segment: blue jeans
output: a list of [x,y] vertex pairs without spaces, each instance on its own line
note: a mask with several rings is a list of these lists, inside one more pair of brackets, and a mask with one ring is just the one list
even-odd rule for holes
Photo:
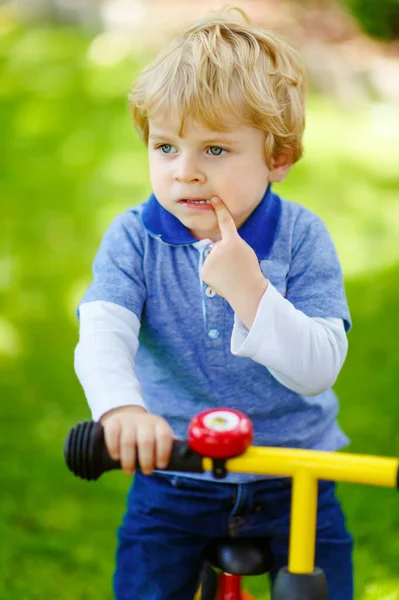
[[[128,497],[128,508],[118,534],[119,540],[114,581],[115,599],[120,600],[192,600],[196,590],[204,550],[213,537],[234,536],[249,536],[270,537],[275,567],[271,574],[272,582],[280,568],[287,565],[291,485],[291,479],[277,479],[260,481],[243,485],[225,484],[218,482],[204,482],[182,476],[157,474],[148,477],[137,472]],[[346,530],[344,517],[339,503],[334,494],[335,486],[332,482],[319,482],[319,491],[316,555],[316,564],[324,570],[327,580],[330,600],[353,600],[352,539]]]

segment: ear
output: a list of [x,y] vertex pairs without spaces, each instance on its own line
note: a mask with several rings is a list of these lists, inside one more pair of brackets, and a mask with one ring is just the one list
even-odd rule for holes
[[278,156],[274,160],[273,158],[272,167],[269,174],[269,182],[280,182],[284,180],[290,169],[292,165],[292,155],[291,151],[287,150],[282,150]]

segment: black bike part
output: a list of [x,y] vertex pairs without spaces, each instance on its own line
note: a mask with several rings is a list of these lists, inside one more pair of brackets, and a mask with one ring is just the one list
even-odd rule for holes
[[227,476],[226,459],[216,458],[213,461],[212,472],[213,476],[217,479],[222,479],[226,477]]
[[272,600],[285,600],[288,598],[291,600],[329,600],[327,585],[324,573],[322,570],[316,567],[312,574],[296,574],[288,572],[287,568],[280,569],[272,591]]
[[201,600],[215,600],[217,596],[218,586],[218,574],[214,570],[209,562],[205,560],[203,567],[201,571],[200,578]]
[[220,569],[226,573],[243,576],[250,575],[258,575],[267,573],[273,568],[273,556],[270,547],[270,541],[268,538],[256,537],[246,537],[240,538],[224,537],[213,540],[206,550],[205,555],[213,567]]
[[[96,480],[106,471],[122,468],[120,461],[114,461],[108,453],[105,443],[103,426],[99,422],[87,421],[78,424],[70,430],[64,444],[64,458],[67,466],[75,475],[86,480]],[[202,465],[202,457],[190,449],[186,441],[174,440],[170,461],[166,470],[175,471],[200,473],[204,471]]]

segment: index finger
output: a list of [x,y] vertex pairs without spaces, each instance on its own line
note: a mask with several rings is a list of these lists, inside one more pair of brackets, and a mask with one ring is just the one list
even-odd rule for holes
[[156,433],[156,447],[155,451],[156,455],[156,467],[160,469],[166,469],[170,460],[170,456],[172,451],[174,435],[169,425],[165,422],[162,421],[157,423],[155,427]]
[[120,457],[120,447],[121,425],[120,421],[115,417],[111,417],[104,425],[104,436],[106,447],[110,456],[115,460],[118,460]]
[[219,228],[223,238],[232,237],[233,235],[237,235],[237,229],[235,223],[231,214],[226,206],[220,198],[216,196],[212,196],[211,201],[212,205],[215,211],[218,222]]

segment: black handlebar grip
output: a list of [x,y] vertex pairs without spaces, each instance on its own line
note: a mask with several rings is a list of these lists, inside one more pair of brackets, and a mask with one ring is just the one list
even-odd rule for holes
[[[107,471],[121,468],[121,461],[114,461],[108,453],[105,443],[103,426],[99,422],[87,421],[78,424],[70,430],[64,444],[64,458],[67,466],[75,475],[87,480],[97,480],[101,474]],[[186,441],[174,440],[170,460],[166,470],[188,472],[203,473],[202,456],[192,451]]]

